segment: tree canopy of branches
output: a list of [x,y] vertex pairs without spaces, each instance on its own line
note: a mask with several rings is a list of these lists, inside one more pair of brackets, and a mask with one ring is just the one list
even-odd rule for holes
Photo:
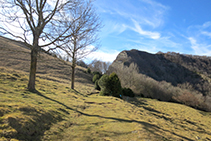
[[[50,50],[64,44],[67,39],[77,39],[80,37],[75,35],[75,32],[69,32],[75,27],[76,32],[81,23],[79,19],[81,19],[82,22],[85,17],[82,15],[78,16],[76,20],[74,17],[75,11],[81,8],[81,0],[0,0],[1,4],[0,9],[0,30],[1,34],[11,36],[21,40],[31,49],[31,58],[29,80],[28,85],[28,89],[31,91],[37,90],[35,88],[35,83],[37,63],[37,57],[39,52],[42,48],[46,47]],[[81,9],[81,14],[88,13],[87,9]],[[90,26],[87,23],[86,26]]]
[[[99,44],[98,43],[98,34],[97,34],[102,26],[99,17],[96,13],[91,0],[87,1],[81,1],[77,8],[73,9],[71,15],[72,15],[71,20],[67,21],[67,26],[71,25],[70,26],[70,30],[67,32],[73,36],[66,38],[64,44],[58,47],[63,50],[67,55],[67,56],[71,58],[72,63],[71,68],[72,68],[71,79],[71,88],[74,89],[75,73],[76,62],[77,62],[88,55],[92,52],[96,50]],[[94,44],[96,45],[94,47],[93,43]]]
[[96,59],[92,61],[89,65],[90,69],[94,72],[94,71],[99,72],[103,74],[106,73],[106,72],[108,69],[111,63],[109,62],[104,62],[100,60],[99,60]]

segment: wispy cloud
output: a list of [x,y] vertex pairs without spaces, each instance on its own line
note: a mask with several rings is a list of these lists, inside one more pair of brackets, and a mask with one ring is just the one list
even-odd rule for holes
[[204,24],[200,25],[190,26],[188,29],[188,35],[187,39],[188,39],[191,45],[191,47],[194,52],[194,54],[202,55],[206,55],[211,56],[211,43],[210,39],[211,37],[211,22],[205,22]]
[[183,53],[180,51],[183,51],[183,44],[173,41],[174,40],[170,37],[172,36],[167,36],[169,37],[160,37],[159,39],[155,40],[143,40],[145,41],[139,40],[133,40],[129,39],[127,40],[128,42],[126,49],[128,50],[133,49],[137,49],[145,51],[152,53],[156,53],[160,51],[165,52],[172,51],[176,52],[180,52]]
[[116,34],[116,35],[120,34],[126,30],[128,28],[122,23],[120,23],[112,21],[107,21],[106,23],[105,21],[105,26],[102,30],[102,33],[99,35],[103,38],[111,34]]
[[208,36],[210,39],[211,37],[211,32],[206,31],[202,31],[201,34]]
[[197,43],[197,40],[195,38],[191,37],[189,37],[188,40],[189,40],[191,44],[191,48],[194,50],[195,54],[202,55],[206,55],[210,56],[211,54],[211,45],[209,45],[201,43]]
[[152,39],[159,39],[161,35],[159,35],[161,34],[157,32],[145,31],[144,31],[138,23],[137,21],[133,20],[132,20],[134,24],[135,27],[130,27],[133,31],[137,32],[141,35],[147,36]]
[[147,14],[145,15],[143,20],[147,22],[145,23],[148,24],[154,27],[158,27],[164,24],[164,20],[166,16],[167,12],[170,8],[170,7],[163,5],[162,4],[152,0],[141,0],[142,2],[146,4],[146,9],[143,11]]
[[206,22],[201,26],[204,28],[210,27],[211,26],[211,22],[209,21],[207,22]]
[[[154,39],[158,39],[158,34],[156,33],[151,32],[151,30],[161,26],[165,23],[164,22],[166,11],[170,8],[159,3],[149,0],[137,0],[139,1],[122,0],[121,2],[117,2],[112,0],[103,0],[98,3],[98,6],[102,14],[108,14],[109,20],[110,23],[112,19],[113,25],[112,27],[108,22],[108,26],[106,22],[105,28],[110,28],[110,30],[112,30],[116,31],[115,27],[114,29],[116,23],[122,23],[118,28],[118,29],[122,29],[120,33],[128,29],[124,27],[129,27],[136,26],[133,28],[137,28],[141,35],[148,35]],[[136,23],[134,25],[134,21],[135,19]]]

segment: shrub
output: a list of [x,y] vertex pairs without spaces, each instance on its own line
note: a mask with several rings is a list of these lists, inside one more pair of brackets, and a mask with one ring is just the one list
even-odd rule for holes
[[104,88],[103,90],[102,88],[99,94],[101,96],[110,96],[111,95],[111,91],[107,88]]
[[91,69],[89,68],[88,67],[86,72],[89,74],[91,73]]
[[111,91],[111,95],[116,97],[120,97],[121,94],[122,96],[122,89],[120,81],[116,73],[111,73],[109,77],[109,88]]
[[123,88],[122,90],[122,94],[125,96],[134,97],[135,95],[131,89],[129,88]]
[[194,107],[195,106],[199,105],[199,101],[198,100],[194,95],[187,91],[184,91],[181,95],[177,96],[177,100],[183,104]]
[[99,85],[98,82],[100,80],[96,80],[95,83],[95,89],[97,90],[101,90]]
[[101,76],[103,75],[101,73],[97,71],[93,71],[92,74],[95,75],[97,74]]
[[113,73],[109,76],[106,74],[103,75],[98,82],[99,85],[101,90],[100,95],[110,95],[116,97],[120,97],[121,94],[122,96],[122,89],[120,81],[118,77],[115,73]]
[[99,79],[98,83],[101,89],[106,88],[104,87],[108,87],[109,77],[107,74],[105,74]]
[[95,81],[98,80],[99,80],[101,76],[100,74],[95,74],[92,79],[93,83],[97,82]]
[[101,90],[100,95],[103,96],[107,95],[111,95],[111,92],[109,88],[109,76],[106,74],[105,74],[99,79],[98,84]]

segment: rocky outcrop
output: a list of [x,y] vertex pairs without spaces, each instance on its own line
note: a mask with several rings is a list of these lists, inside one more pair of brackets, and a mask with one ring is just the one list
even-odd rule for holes
[[[176,53],[168,52],[170,53],[163,53],[151,54],[146,52],[135,50],[131,50],[129,51],[123,51],[119,54],[114,62],[110,66],[107,73],[116,72],[120,78],[122,85],[126,85],[132,87],[133,84],[128,85],[134,78],[138,75],[133,75],[135,74],[141,74],[160,82],[165,81],[170,83],[174,86],[179,86],[184,87],[188,89],[193,89],[205,95],[211,95],[211,57],[200,56],[184,55]],[[128,69],[128,72],[124,71]],[[134,73],[131,76],[130,73]],[[129,79],[128,75],[130,75]]]

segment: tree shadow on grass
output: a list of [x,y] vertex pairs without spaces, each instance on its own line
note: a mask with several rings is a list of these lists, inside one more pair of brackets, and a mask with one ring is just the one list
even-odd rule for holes
[[175,133],[165,129],[162,129],[162,128],[158,126],[147,122],[135,120],[131,120],[118,118],[114,117],[107,117],[95,114],[88,114],[83,112],[76,109],[74,109],[68,106],[61,102],[54,99],[48,97],[44,95],[37,91],[36,93],[40,96],[47,99],[57,103],[65,107],[66,109],[74,111],[84,116],[93,117],[97,117],[105,119],[114,120],[119,122],[134,123],[134,122],[139,124],[143,125],[145,130],[149,131],[150,133],[155,135],[156,136],[161,138],[165,138],[165,137],[159,134],[156,133],[158,132],[167,132],[180,138],[184,140],[193,141],[193,140],[189,138]]
[[13,117],[9,117],[7,120],[10,126],[17,131],[16,134],[8,135],[4,136],[7,138],[15,138],[19,140],[21,140],[40,141],[46,130],[49,130],[52,124],[57,122],[63,120],[60,114],[54,111],[43,112],[39,111],[32,107],[23,107],[19,109],[25,115],[30,115],[31,119],[23,120],[25,119]]
[[88,96],[81,93],[75,89],[70,89],[75,93],[81,95],[85,97],[86,97]]

